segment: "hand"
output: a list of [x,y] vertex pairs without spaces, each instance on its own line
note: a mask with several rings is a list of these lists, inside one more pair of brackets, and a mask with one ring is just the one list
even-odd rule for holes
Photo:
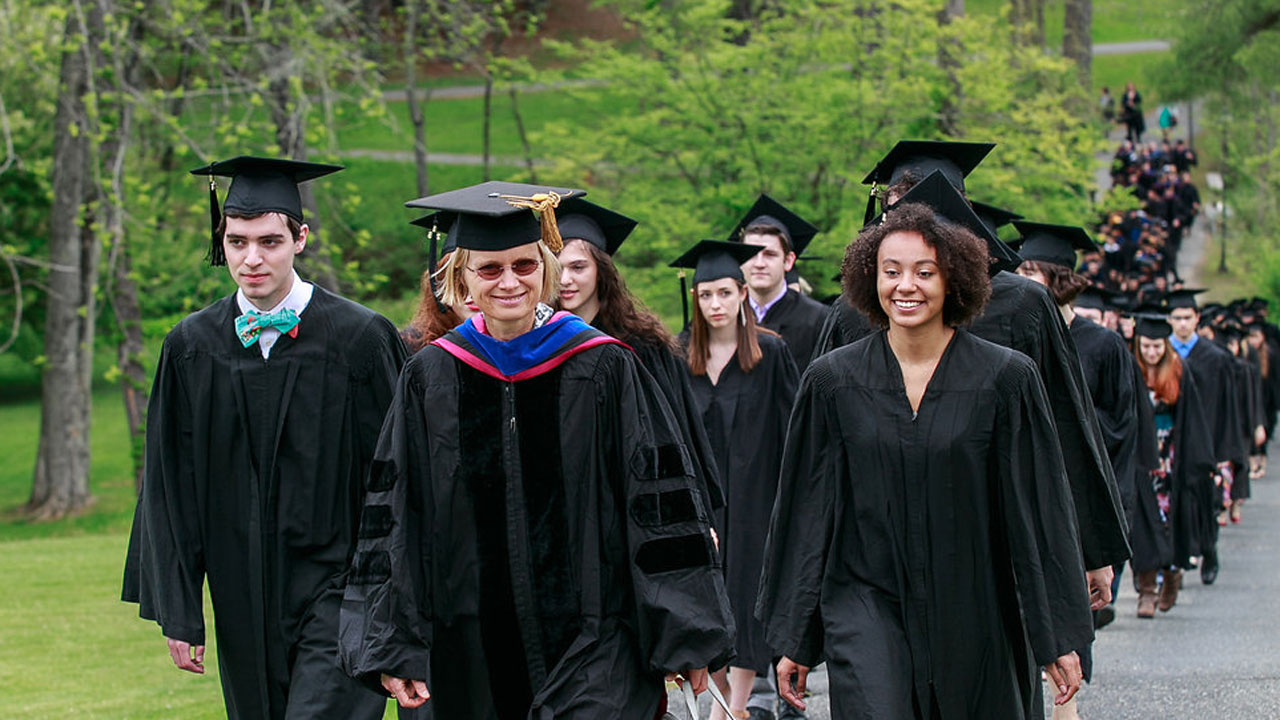
[[1060,657],[1052,664],[1046,665],[1044,669],[1050,680],[1059,693],[1054,700],[1055,705],[1064,705],[1081,689],[1082,675],[1079,658],[1074,651]]
[[714,547],[718,553],[719,548],[719,544],[718,535],[713,527],[709,528]]
[[1109,565],[1093,570],[1087,571],[1086,576],[1090,594],[1091,610],[1100,610],[1112,601],[1112,591],[1111,586],[1114,576],[1114,568]]
[[682,687],[684,681],[689,682],[695,695],[698,695],[706,691],[708,684],[709,673],[706,667],[695,669],[688,669],[678,673],[669,673],[666,677],[666,681],[673,682]]
[[[794,707],[802,711],[807,708],[802,698],[806,691],[807,676],[811,668],[799,664],[784,656],[779,661],[776,667],[779,696]],[[793,674],[796,678],[793,686],[792,679]]]
[[169,638],[166,638],[170,654],[175,666],[182,670],[198,674],[204,674],[203,662],[205,645],[192,645],[186,642]]
[[395,698],[400,706],[406,708],[416,708],[421,706],[430,698],[430,694],[424,681],[398,678],[383,674],[381,674],[381,683],[384,689]]
[[1267,437],[1265,427],[1260,425],[1255,428],[1254,433],[1254,444],[1257,446],[1265,446]]

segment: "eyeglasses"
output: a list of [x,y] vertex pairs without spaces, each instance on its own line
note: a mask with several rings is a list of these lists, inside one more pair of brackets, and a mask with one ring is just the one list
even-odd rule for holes
[[515,275],[523,277],[531,274],[538,270],[542,263],[540,260],[526,258],[518,260],[509,266],[493,263],[488,264],[475,268],[467,267],[481,278],[490,281],[498,279],[502,276],[508,266]]

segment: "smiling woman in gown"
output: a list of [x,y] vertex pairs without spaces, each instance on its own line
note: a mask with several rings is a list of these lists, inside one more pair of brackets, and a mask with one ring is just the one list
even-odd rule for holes
[[1086,646],[1093,633],[1072,501],[1044,389],[1029,358],[975,337],[961,326],[981,312],[989,294],[986,250],[975,234],[979,222],[961,196],[945,183],[930,183],[928,192],[910,192],[849,246],[842,269],[846,293],[881,330],[813,361],[805,376],[791,418],[756,615],[766,622],[768,643],[783,656],[777,667],[780,696],[799,708],[809,667],[826,660],[834,718],[1038,718],[1038,667],[1044,667],[1065,703],[1080,686],[1079,661],[1072,649]]

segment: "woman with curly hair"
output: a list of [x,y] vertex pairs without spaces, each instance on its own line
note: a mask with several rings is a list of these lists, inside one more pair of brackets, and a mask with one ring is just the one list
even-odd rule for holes
[[1043,666],[1058,692],[1054,702],[1066,703],[1080,686],[1080,666],[1073,649],[1087,646],[1093,631],[1073,505],[1048,403],[1038,373],[1029,358],[971,335],[963,326],[982,312],[990,291],[986,245],[977,237],[982,224],[955,189],[931,183],[930,193],[909,193],[849,245],[842,270],[846,295],[880,330],[815,360],[805,375],[792,413],[757,608],[776,654],[780,696],[799,709],[809,667],[827,661],[833,717],[934,719],[946,710],[966,717],[1039,718],[1039,667]]

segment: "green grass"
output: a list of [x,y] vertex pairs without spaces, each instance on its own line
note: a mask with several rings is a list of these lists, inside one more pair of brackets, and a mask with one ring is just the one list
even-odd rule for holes
[[[1093,40],[1095,44],[1167,39],[1170,33],[1168,10],[1165,4],[1148,0],[1093,0]],[[1061,48],[1065,7],[1063,0],[1047,0],[1045,4],[1045,25],[1046,45]],[[1010,5],[1009,0],[969,0],[966,4],[967,12],[977,15],[996,16],[1005,11]]]
[[1093,97],[1097,97],[1102,87],[1109,87],[1118,104],[1127,82],[1132,80],[1143,97],[1144,108],[1148,111],[1155,109],[1160,100],[1152,88],[1153,73],[1169,55],[1167,51],[1121,55],[1095,56],[1092,60],[1092,83],[1095,91]]
[[0,577],[6,577],[5,602],[0,604],[0,634],[5,652],[0,653],[0,716],[33,720],[72,717],[90,719],[158,719],[211,720],[226,717],[220,689],[211,609],[206,605],[209,643],[205,658],[206,675],[198,676],[174,669],[158,626],[137,617],[137,606],[118,601],[127,535],[113,534],[0,542]]
[[90,490],[96,501],[85,513],[54,523],[31,523],[20,517],[18,511],[29,498],[40,425],[40,399],[0,405],[0,456],[7,458],[0,470],[0,541],[46,537],[125,532],[129,529],[135,500],[128,438],[121,396],[118,389],[110,388],[94,392],[91,422],[91,455]]
[[[431,100],[424,105],[427,145],[430,152],[480,155],[483,148],[483,101],[481,97]],[[354,103],[339,105],[337,112],[339,118],[338,145],[344,149],[363,149],[413,151],[413,132],[406,101],[386,102],[386,116],[380,116],[360,110]],[[551,121],[573,118],[575,122],[590,124],[619,111],[615,97],[604,88],[582,88],[520,94],[518,104],[526,132],[533,134]],[[509,95],[504,90],[493,94],[491,110],[491,155],[521,157],[523,152]],[[534,156],[540,157],[539,148],[534,147]]]

